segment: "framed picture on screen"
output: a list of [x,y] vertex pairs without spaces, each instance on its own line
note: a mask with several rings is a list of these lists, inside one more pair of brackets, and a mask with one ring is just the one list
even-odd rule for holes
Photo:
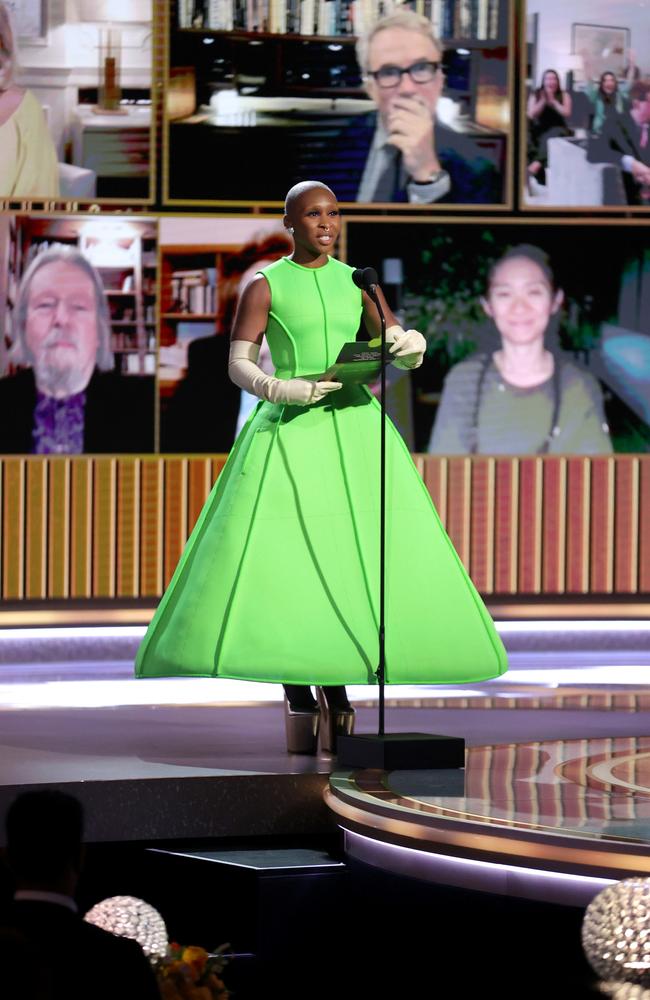
[[48,28],[47,10],[47,0],[8,0],[8,5],[14,16],[18,36],[21,43],[28,45],[46,45]]
[[[586,59],[593,69],[593,74],[599,77],[605,72],[610,71],[618,76],[622,76],[628,60],[628,52],[630,45],[630,32],[629,28],[594,24],[572,23],[572,53]],[[580,72],[576,78],[580,80]]]

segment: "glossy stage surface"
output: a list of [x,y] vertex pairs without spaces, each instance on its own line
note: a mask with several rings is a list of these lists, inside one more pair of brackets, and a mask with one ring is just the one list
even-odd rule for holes
[[610,881],[650,873],[650,737],[615,736],[604,738],[540,740],[469,747],[464,771],[335,772],[325,797],[346,833],[347,851],[358,859],[397,872],[447,884],[577,905],[587,902]]
[[[503,630],[512,668],[502,679],[467,688],[388,689],[387,729],[463,735],[468,747],[466,769],[455,772],[342,772],[331,755],[291,756],[285,751],[281,693],[278,686],[203,680],[133,681],[131,664],[142,630],[5,630],[0,633],[0,815],[20,788],[47,785],[65,786],[86,802],[90,841],[167,841],[217,837],[318,835],[343,827],[348,855],[370,864],[423,879],[537,899],[582,905],[610,881],[638,873],[650,874],[650,694],[643,686],[650,663],[650,625],[638,623],[575,623],[555,631],[537,626],[526,632],[521,623]],[[376,690],[351,688],[360,733],[376,730]]]

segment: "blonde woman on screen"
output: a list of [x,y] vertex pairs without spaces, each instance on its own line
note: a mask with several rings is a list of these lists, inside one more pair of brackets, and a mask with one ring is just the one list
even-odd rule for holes
[[18,87],[15,82],[16,60],[16,48],[7,4],[0,2],[0,198],[22,198],[26,197],[49,198],[59,197],[58,163],[55,148],[47,127],[42,108],[35,96],[28,90]]

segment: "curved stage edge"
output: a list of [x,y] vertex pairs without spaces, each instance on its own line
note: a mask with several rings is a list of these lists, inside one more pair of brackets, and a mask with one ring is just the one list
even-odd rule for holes
[[467,751],[466,768],[455,771],[335,771],[323,795],[344,834],[346,856],[391,873],[444,885],[571,906],[583,906],[611,882],[635,876],[650,876],[650,737],[627,737],[619,739],[581,739],[475,747]]

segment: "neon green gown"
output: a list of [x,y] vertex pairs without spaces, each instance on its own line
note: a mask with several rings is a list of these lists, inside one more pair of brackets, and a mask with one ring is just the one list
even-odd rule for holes
[[[212,676],[301,684],[374,684],[378,658],[380,406],[365,386],[350,386],[336,391],[317,404],[303,407],[260,402],[245,425],[203,510],[137,655],[136,674],[143,677],[177,675]],[[396,428],[387,426],[386,679],[389,684],[470,682],[498,675],[506,670],[506,655],[491,619],[441,525],[429,495]],[[323,371],[334,361],[342,344],[355,338],[362,311],[361,293],[351,281],[351,268],[331,258],[321,268],[306,268],[285,257],[262,270],[271,290],[271,308],[266,334],[279,379]]]

